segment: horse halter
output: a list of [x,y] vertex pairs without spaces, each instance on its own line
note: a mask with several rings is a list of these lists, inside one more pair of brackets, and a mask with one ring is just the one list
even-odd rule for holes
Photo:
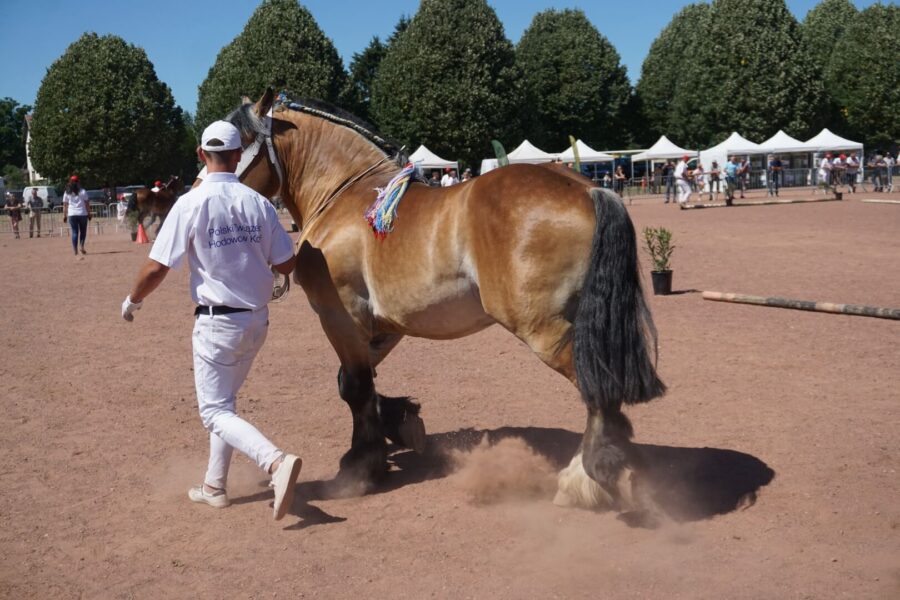
[[[235,174],[239,179],[254,161],[259,153],[264,142],[268,152],[268,156],[276,171],[278,177],[279,183],[278,189],[280,194],[284,183],[284,176],[282,167],[275,151],[272,135],[273,112],[271,108],[264,118],[267,131],[264,133],[258,133],[251,144],[242,150],[241,158],[236,169]],[[197,178],[204,179],[207,173],[207,168],[204,166],[202,170],[198,173]]]

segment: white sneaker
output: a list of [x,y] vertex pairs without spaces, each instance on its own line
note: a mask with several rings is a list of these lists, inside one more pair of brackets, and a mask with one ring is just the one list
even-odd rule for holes
[[293,498],[295,485],[302,466],[302,460],[297,456],[290,454],[285,454],[281,463],[273,475],[272,480],[275,496],[274,500],[273,517],[276,521],[282,519],[291,506]]
[[225,491],[220,491],[212,493],[207,493],[204,489],[203,484],[193,487],[189,490],[188,495],[191,501],[199,503],[205,503],[214,508],[224,508],[229,506],[230,502]]

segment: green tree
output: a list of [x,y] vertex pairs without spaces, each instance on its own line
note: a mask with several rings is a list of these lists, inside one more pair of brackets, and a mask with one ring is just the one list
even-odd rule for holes
[[419,10],[404,33],[390,47],[379,68],[372,90],[372,110],[375,120],[387,133],[413,149],[423,143],[441,156],[460,159],[472,166],[491,153],[490,139],[497,138],[507,143],[517,138],[517,116],[520,82],[513,49],[494,10],[483,0],[422,0]]
[[385,43],[380,40],[378,36],[374,36],[367,47],[361,53],[354,53],[349,69],[349,75],[345,89],[342,95],[342,106],[354,114],[368,121],[373,121],[370,108],[372,87],[378,68],[388,49],[408,27],[410,20],[407,16],[402,16],[396,26],[394,31]]
[[5,181],[5,185],[8,190],[21,189],[27,185],[27,171],[13,164],[8,164],[2,168],[2,172],[1,173]]
[[178,154],[179,135],[183,129],[182,112],[174,103],[169,87],[157,79],[153,66],[142,49],[127,43],[117,36],[86,33],[69,47],[49,68],[38,91],[31,124],[32,159],[37,170],[51,180],[61,181],[76,172],[86,187],[151,180],[171,171]]
[[860,137],[870,146],[887,145],[900,140],[900,62],[900,6],[876,4],[860,12],[847,27],[842,37],[837,43],[825,73],[826,85],[833,98],[837,101],[851,128],[849,133]]
[[558,150],[568,146],[568,135],[575,135],[589,144],[610,147],[624,143],[625,137],[621,119],[631,91],[626,71],[615,48],[591,23],[581,10],[568,9],[559,11],[553,9],[536,14],[516,48],[516,61],[522,73],[523,97],[527,110],[523,111],[523,130],[526,137],[538,146]]
[[279,90],[285,89],[300,97],[307,96],[338,103],[346,78],[342,62],[332,42],[323,33],[309,11],[295,0],[264,0],[249,19],[242,33],[220,51],[215,63],[199,88],[198,105],[196,120],[200,130],[213,121],[221,118],[239,105],[242,95],[257,99],[269,86]]
[[813,64],[817,66],[820,72],[824,73],[830,61],[834,49],[847,27],[859,12],[850,0],[823,0],[808,12],[801,26],[801,33],[803,41],[806,46]]
[[824,109],[824,94],[821,78],[816,69],[810,67],[810,59],[800,36],[799,25],[782,0],[714,0],[695,34],[697,39],[682,62],[675,65],[678,75],[670,108],[669,131],[677,142],[687,147],[704,147],[722,140],[732,131],[738,131],[750,139],[763,140],[782,128],[793,136],[806,136],[815,128]]
[[24,128],[25,116],[31,107],[24,105],[20,105],[14,99],[7,97],[0,100],[0,166],[7,165],[24,166],[26,159]]
[[703,36],[710,7],[704,3],[688,5],[678,12],[653,42],[642,65],[640,78],[636,87],[636,93],[644,123],[644,131],[641,137],[643,145],[653,144],[662,134],[671,135],[672,113],[672,103],[678,79],[691,62],[693,54],[692,48]]

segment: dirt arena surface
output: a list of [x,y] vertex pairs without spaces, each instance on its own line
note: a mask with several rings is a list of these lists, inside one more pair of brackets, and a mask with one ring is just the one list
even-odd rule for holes
[[900,321],[707,302],[696,289],[892,307],[900,306],[900,206],[860,203],[870,193],[841,202],[684,211],[640,198],[629,208],[637,227],[665,225],[674,232],[674,296],[650,298],[660,337],[659,369],[670,390],[665,398],[627,410],[650,466],[644,476],[668,518],[656,530],[630,526],[615,515],[554,507],[555,473],[573,454],[584,426],[584,410],[574,389],[499,326],[455,342],[406,339],[379,368],[377,384],[382,393],[417,397],[430,434],[425,456],[397,450],[389,478],[374,494],[336,499],[327,487],[350,438],[350,413],[336,393],[337,361],[299,287],[271,309],[270,335],[239,397],[239,409],[277,443],[303,456],[304,464],[291,513],[273,523],[266,479],[249,461],[236,455],[229,490],[234,505],[221,511],[190,503],[185,491],[203,477],[208,441],[196,411],[190,353],[191,306],[185,270],[171,275],[127,325],[118,309],[150,247],[132,244],[125,233],[90,236],[85,260],[73,259],[68,239],[0,239],[3,319],[0,487],[0,597],[11,598],[432,598],[863,599],[900,597]]

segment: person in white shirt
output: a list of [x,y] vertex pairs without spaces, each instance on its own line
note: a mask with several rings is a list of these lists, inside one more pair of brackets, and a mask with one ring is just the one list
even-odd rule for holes
[[290,507],[302,462],[298,456],[281,451],[252,425],[236,415],[235,398],[267,336],[268,304],[272,293],[273,275],[270,265],[281,274],[291,274],[295,264],[292,241],[279,222],[274,206],[264,197],[242,184],[234,173],[241,158],[241,140],[237,128],[225,121],[216,121],[204,130],[197,153],[209,172],[200,185],[180,198],[169,213],[131,292],[122,304],[122,317],[130,322],[146,297],[162,282],[170,268],[177,268],[187,258],[192,299],[197,304],[193,334],[193,365],[199,411],[203,423],[210,433],[210,456],[204,482],[188,491],[190,500],[222,509],[230,504],[226,491],[227,476],[233,449],[240,450],[271,476],[275,494],[273,517],[279,521]]
[[689,179],[688,164],[689,156],[684,155],[675,167],[674,175],[678,191],[677,201],[681,208],[683,209],[689,200],[692,192]]
[[847,184],[851,192],[855,193],[860,163],[855,152],[851,152],[850,156],[846,160],[846,178]]
[[441,180],[441,187],[448,187],[459,183],[455,170],[449,168],[445,168],[445,173]]
[[824,188],[824,193],[827,194],[830,188],[832,171],[832,155],[830,152],[825,154],[820,163],[818,173],[819,184]]
[[162,188],[162,181],[158,180],[154,182],[154,186],[150,190],[154,193],[158,193]]
[[38,195],[38,191],[36,187],[32,187],[30,196],[26,199],[25,204],[29,211],[29,238],[33,237],[35,225],[37,226],[37,237],[41,238],[41,212],[43,205],[43,201]]
[[88,221],[92,218],[89,201],[86,191],[81,187],[77,176],[72,174],[63,197],[63,220],[68,222],[71,234],[71,239],[74,255],[78,255],[79,242],[82,255],[86,254],[85,247]]

